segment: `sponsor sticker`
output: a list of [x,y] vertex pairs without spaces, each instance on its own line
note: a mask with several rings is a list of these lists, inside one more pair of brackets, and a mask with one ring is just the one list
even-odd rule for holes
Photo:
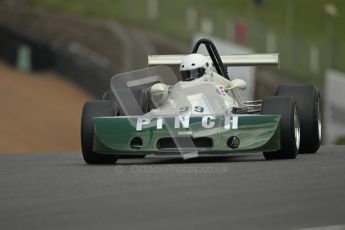
[[219,95],[224,96],[226,95],[225,90],[223,86],[217,86],[216,91]]
[[[164,120],[162,116],[152,118],[150,117],[141,117],[137,118],[136,123],[136,131],[140,131],[147,128],[154,127],[157,129],[161,129],[163,128]],[[177,129],[186,129],[190,127],[190,116],[188,115],[180,115],[175,117],[174,118],[174,125],[170,128]],[[223,128],[228,130],[231,129],[238,129],[238,116],[235,116],[225,115],[222,120],[223,120],[223,125],[222,123]],[[208,116],[203,116],[199,118],[201,119],[199,123],[202,128],[209,129],[213,128],[216,124],[216,120],[221,118],[214,117],[216,116],[206,115]]]

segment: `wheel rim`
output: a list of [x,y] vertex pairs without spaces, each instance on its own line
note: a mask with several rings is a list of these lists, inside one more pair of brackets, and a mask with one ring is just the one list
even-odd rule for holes
[[300,144],[300,129],[299,118],[297,113],[297,109],[295,106],[294,113],[294,129],[295,139],[296,149],[299,150]]
[[320,107],[319,98],[317,102],[318,118],[317,117],[318,121],[318,135],[319,141],[321,141],[322,135],[322,131],[321,120],[321,116]]

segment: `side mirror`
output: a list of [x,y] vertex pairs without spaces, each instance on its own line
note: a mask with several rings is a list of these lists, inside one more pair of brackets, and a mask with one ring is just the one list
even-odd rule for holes
[[229,90],[236,89],[243,90],[247,88],[247,84],[244,80],[240,79],[233,79],[235,80],[231,80],[230,85],[229,89],[228,87]]

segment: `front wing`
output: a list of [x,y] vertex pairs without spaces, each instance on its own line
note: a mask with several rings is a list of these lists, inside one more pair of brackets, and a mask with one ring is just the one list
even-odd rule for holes
[[196,152],[201,155],[213,155],[232,154],[241,152],[272,151],[280,149],[280,115],[245,115],[231,116],[227,115],[225,116],[166,116],[162,117],[130,116],[106,117],[94,117],[94,151],[100,153],[106,154],[127,155],[144,155],[148,154],[163,155],[179,155],[190,152]]

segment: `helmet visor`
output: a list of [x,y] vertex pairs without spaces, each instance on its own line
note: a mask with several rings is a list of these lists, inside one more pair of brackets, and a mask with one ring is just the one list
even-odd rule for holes
[[198,78],[204,75],[205,73],[205,68],[198,68],[196,69],[181,71],[181,80],[184,81],[190,81]]

